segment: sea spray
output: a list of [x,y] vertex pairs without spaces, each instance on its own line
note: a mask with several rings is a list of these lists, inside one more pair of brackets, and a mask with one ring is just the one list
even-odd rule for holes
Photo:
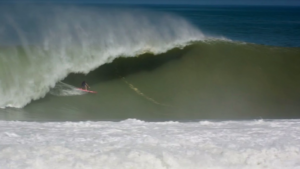
[[31,100],[35,100],[45,96],[48,91],[59,81],[66,77],[70,72],[78,72],[87,74],[90,71],[121,56],[126,57],[131,57],[145,52],[156,53],[161,53],[166,51],[175,47],[181,47],[192,41],[206,40],[205,36],[196,28],[181,17],[176,16],[164,13],[157,13],[140,10],[101,9],[85,7],[78,8],[72,7],[48,7],[40,6],[36,8],[26,6],[26,9],[18,7],[14,8],[12,14],[4,9],[5,17],[1,17],[1,38],[0,59],[0,107],[13,107],[20,108],[28,104]]
[[119,122],[108,122],[104,121],[98,122],[49,122],[45,123],[33,122],[0,121],[0,145],[0,166],[4,168],[16,169],[25,168],[38,169],[42,168],[50,169],[54,167],[59,169],[90,168],[99,169],[103,168],[112,169],[124,168],[139,169],[180,169],[184,168],[195,169],[203,168],[208,169],[216,168],[221,169],[279,169],[283,168],[290,169],[298,169],[300,156],[300,124],[299,120],[267,120],[262,122],[252,121],[222,121],[218,122],[206,121],[184,123],[180,122],[148,122],[132,119]]
[[76,87],[62,82],[58,82],[55,86],[55,87],[51,89],[49,93],[56,96],[68,96],[81,95],[86,94],[88,93],[80,90]]

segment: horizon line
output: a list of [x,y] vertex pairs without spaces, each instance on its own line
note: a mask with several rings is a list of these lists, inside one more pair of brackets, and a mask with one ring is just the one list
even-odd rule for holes
[[222,3],[209,4],[199,3],[150,3],[139,3],[141,2],[136,3],[124,2],[126,3],[114,2],[105,2],[85,1],[85,2],[78,0],[71,1],[67,0],[58,2],[48,1],[50,2],[45,2],[29,0],[16,1],[6,0],[0,0],[0,4],[87,4],[110,5],[171,5],[175,6],[186,5],[193,6],[191,5],[200,6],[257,6],[272,6],[281,7],[279,6],[286,7],[300,7],[300,4],[238,4],[228,3],[230,4]]

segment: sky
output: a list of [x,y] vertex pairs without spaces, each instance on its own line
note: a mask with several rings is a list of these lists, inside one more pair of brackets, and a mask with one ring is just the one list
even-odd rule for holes
[[9,3],[36,3],[34,2],[43,3],[88,3],[109,4],[171,4],[178,5],[182,4],[203,5],[270,5],[275,6],[273,5],[280,6],[300,6],[300,0],[0,0],[0,2]]

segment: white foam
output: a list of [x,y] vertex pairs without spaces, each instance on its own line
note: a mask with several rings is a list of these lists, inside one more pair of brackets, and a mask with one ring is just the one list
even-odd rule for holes
[[51,89],[49,93],[56,96],[67,96],[82,95],[87,93],[83,91],[78,89],[79,88],[62,82],[58,82],[55,86],[55,87]]
[[[0,107],[12,107],[21,108],[30,102],[45,96],[48,91],[55,86],[56,83],[66,77],[69,73],[74,72],[88,73],[92,70],[121,56],[130,57],[138,55],[147,52],[156,53],[162,53],[176,47],[182,47],[193,41],[199,41],[208,39],[202,33],[202,32],[182,18],[163,13],[156,14],[148,11],[132,10],[98,10],[70,9],[59,9],[40,11],[27,14],[27,10],[22,16],[12,17],[8,17],[8,25],[14,28],[21,40],[22,46],[17,48],[9,47],[0,50],[0,63],[4,64],[0,68],[0,78],[4,83],[0,82]],[[31,31],[36,34],[35,38],[30,37],[31,33],[27,35],[23,30],[23,25],[18,22],[29,20],[33,25]],[[0,37],[4,41],[7,34],[3,33]],[[65,95],[75,94],[73,92],[68,91]],[[34,46],[31,46],[30,40],[34,42]],[[21,21],[17,20],[21,17]]]
[[[184,168],[193,169],[265,169],[299,169],[300,159],[300,120],[265,121],[261,124],[254,121],[207,122],[193,123],[165,122],[153,123],[132,119],[120,122],[61,122],[49,123],[27,122],[16,122],[0,121],[0,168],[19,169],[29,168],[34,169],[72,169],[102,168],[111,169],[125,168],[136,169],[180,169]],[[283,127],[272,127],[276,124],[280,124]]]

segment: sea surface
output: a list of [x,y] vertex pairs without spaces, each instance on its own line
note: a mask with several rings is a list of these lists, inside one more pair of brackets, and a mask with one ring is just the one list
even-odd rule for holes
[[[89,168],[122,169],[254,169],[300,169],[300,164],[300,23],[300,7],[201,6],[177,5],[118,6],[62,4],[25,4],[21,5],[0,3],[0,168],[11,169],[54,169],[85,169]],[[86,81],[96,94],[87,93],[79,90],[82,81]]]

